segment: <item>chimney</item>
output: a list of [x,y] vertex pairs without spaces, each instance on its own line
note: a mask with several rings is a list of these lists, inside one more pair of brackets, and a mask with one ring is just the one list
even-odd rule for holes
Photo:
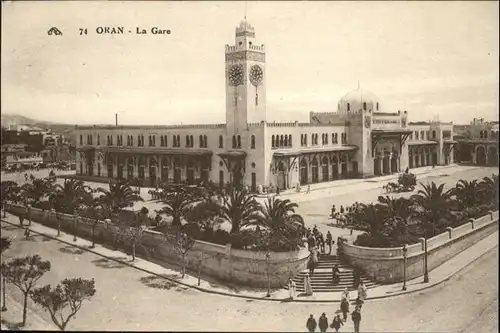
[[117,127],[118,125],[118,115],[119,114],[115,113],[115,123]]

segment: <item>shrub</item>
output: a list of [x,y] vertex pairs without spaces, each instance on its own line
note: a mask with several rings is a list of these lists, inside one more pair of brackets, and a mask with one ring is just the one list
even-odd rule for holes
[[222,245],[226,245],[226,244],[230,243],[230,236],[228,232],[221,229],[219,229],[214,232],[213,237],[212,239],[207,239],[207,241]]
[[202,232],[199,225],[196,223],[187,223],[181,228],[187,235],[195,239],[200,239],[202,235]]

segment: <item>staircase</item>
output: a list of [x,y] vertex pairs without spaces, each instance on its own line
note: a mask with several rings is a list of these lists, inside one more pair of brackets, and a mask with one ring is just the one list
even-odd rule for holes
[[[353,268],[346,265],[342,264],[337,256],[325,254],[319,254],[319,261],[317,266],[314,271],[314,273],[311,277],[311,283],[313,292],[341,292],[347,287],[350,291],[355,289],[353,285],[354,281],[353,272]],[[304,275],[310,271],[306,269],[293,278],[296,284],[298,294],[304,292]],[[332,274],[332,269],[336,263],[338,265],[340,272],[340,280],[338,284],[333,285]],[[362,275],[361,278],[368,290],[369,289],[377,286],[378,284],[370,279]],[[286,285],[284,289],[288,289],[288,285]]]

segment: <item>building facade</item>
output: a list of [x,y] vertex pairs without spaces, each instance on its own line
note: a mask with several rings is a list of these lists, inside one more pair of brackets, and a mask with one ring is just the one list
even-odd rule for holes
[[456,125],[454,128],[455,139],[458,143],[456,149],[458,162],[486,166],[499,166],[499,160],[498,150],[499,140],[499,126],[498,122],[487,122],[482,119],[474,118],[472,122],[468,125]]
[[140,179],[144,185],[154,186],[160,182],[181,183],[194,183],[198,180],[209,181],[222,185],[228,182],[247,185],[255,192],[260,185],[264,188],[271,184],[284,189],[306,184],[352,177],[368,177],[399,172],[405,169],[435,164],[453,163],[453,150],[452,125],[438,122],[413,124],[408,122],[408,111],[386,112],[382,103],[374,94],[359,87],[342,97],[336,107],[337,111],[324,113],[310,112],[310,122],[268,122],[266,114],[266,57],[265,46],[256,42],[254,28],[245,20],[236,28],[234,45],[225,45],[226,123],[208,125],[160,126],[76,126],[77,152],[77,174],[87,176],[118,179]]

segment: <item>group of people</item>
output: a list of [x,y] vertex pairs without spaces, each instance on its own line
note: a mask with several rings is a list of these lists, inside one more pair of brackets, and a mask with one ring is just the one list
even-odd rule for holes
[[[355,203],[350,206],[346,206],[345,209],[343,205],[341,205],[339,211],[337,211],[336,208],[335,204],[332,205],[330,217],[336,221],[336,224],[342,227],[353,224],[352,221],[354,217],[356,212],[358,212],[361,207],[360,203],[356,201]],[[352,235],[352,231],[351,229],[351,233]]]
[[[342,293],[340,307],[336,312],[330,324],[325,313],[322,314],[317,322],[313,315],[311,314],[306,323],[306,327],[309,332],[314,332],[318,326],[321,332],[327,332],[328,327],[333,328],[336,332],[346,323],[348,318],[350,297],[348,289],[346,287]],[[359,333],[359,329],[361,320],[361,309],[366,298],[367,294],[366,287],[362,281],[361,281],[358,287],[358,295],[355,301],[355,309],[350,313],[354,326],[354,332]],[[339,315],[342,314],[342,317]]]
[[330,255],[332,251],[332,248],[335,243],[329,230],[325,237],[323,233],[318,230],[316,226],[311,230],[309,227],[306,231],[305,236],[308,243],[309,249],[319,248],[322,254],[326,254],[326,245],[329,245],[328,254]]

